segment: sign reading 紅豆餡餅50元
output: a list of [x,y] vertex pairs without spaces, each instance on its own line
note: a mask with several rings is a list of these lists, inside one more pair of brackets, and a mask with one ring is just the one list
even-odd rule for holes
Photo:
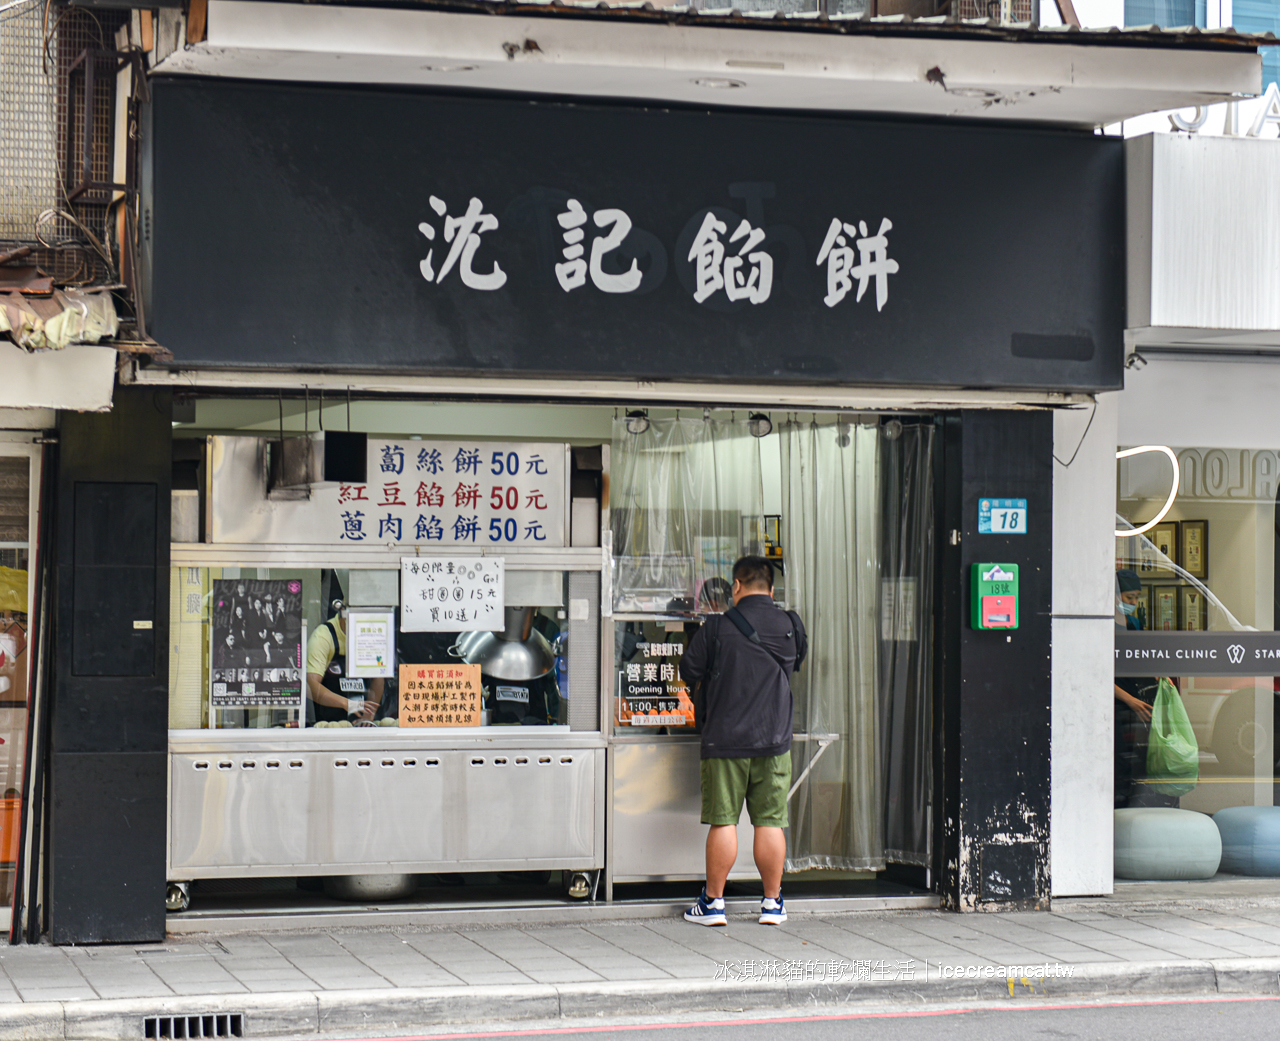
[[[374,106],[364,88],[167,79],[154,85],[155,176],[151,328],[187,367],[313,368],[457,375],[683,380],[710,379],[769,385],[843,381],[867,384],[1100,390],[1121,388],[1124,316],[1124,142],[1077,132],[746,111],[678,109],[380,89]],[[956,207],[955,198],[990,198],[994,168],[1004,183],[1037,184],[1036,193],[1002,193],[999,206]],[[377,164],[351,164],[345,152],[317,146],[346,127]],[[192,196],[214,201],[212,210],[189,207]]]
[[1117,630],[1115,640],[1115,676],[1280,676],[1280,632],[1263,631],[1175,632]]

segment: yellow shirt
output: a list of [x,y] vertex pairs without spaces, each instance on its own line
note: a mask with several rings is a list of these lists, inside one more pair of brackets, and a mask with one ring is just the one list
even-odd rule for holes
[[323,625],[319,626],[309,637],[307,645],[307,672],[324,675],[336,654],[346,655],[346,635],[339,621],[339,616],[335,615],[329,620],[337,636],[338,644],[336,650],[328,628]]

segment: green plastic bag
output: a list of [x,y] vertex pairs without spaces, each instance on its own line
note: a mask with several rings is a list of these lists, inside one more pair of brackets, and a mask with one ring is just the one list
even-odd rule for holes
[[1147,758],[1148,787],[1158,793],[1170,796],[1180,796],[1191,791],[1198,784],[1198,744],[1180,695],[1169,679],[1161,677],[1153,708]]

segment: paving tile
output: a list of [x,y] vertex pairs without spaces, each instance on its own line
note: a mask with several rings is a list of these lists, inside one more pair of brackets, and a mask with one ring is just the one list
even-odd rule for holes
[[396,971],[383,969],[381,975],[396,987],[409,988],[462,985],[463,981],[458,977],[438,968],[429,973],[418,970],[410,971]]
[[92,1000],[100,996],[95,990],[86,986],[81,988],[58,987],[48,988],[17,988],[24,1002],[70,1001],[87,1000]]
[[324,991],[395,989],[392,983],[382,978],[372,979],[331,980],[323,982]]
[[454,973],[463,983],[470,986],[493,985],[514,985],[533,984],[534,980],[522,973],[512,971],[504,973],[490,971],[486,972],[473,972],[459,967]]
[[251,993],[293,992],[300,991],[316,991],[317,987],[314,981],[308,980],[299,981],[294,979],[269,979],[244,980],[244,988]]
[[527,970],[527,975],[535,982],[548,984],[563,983],[596,982],[601,980],[602,976],[595,972],[581,967],[544,970]]
[[198,995],[248,993],[250,988],[233,980],[225,981],[220,980],[202,983],[196,982],[170,984],[170,989],[174,994],[183,996]]

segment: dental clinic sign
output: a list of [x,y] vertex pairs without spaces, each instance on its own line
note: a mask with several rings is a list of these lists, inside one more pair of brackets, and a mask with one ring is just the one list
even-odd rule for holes
[[1280,632],[1238,631],[1216,632],[1154,632],[1125,630],[1116,632],[1115,677],[1183,676],[1280,676]]

